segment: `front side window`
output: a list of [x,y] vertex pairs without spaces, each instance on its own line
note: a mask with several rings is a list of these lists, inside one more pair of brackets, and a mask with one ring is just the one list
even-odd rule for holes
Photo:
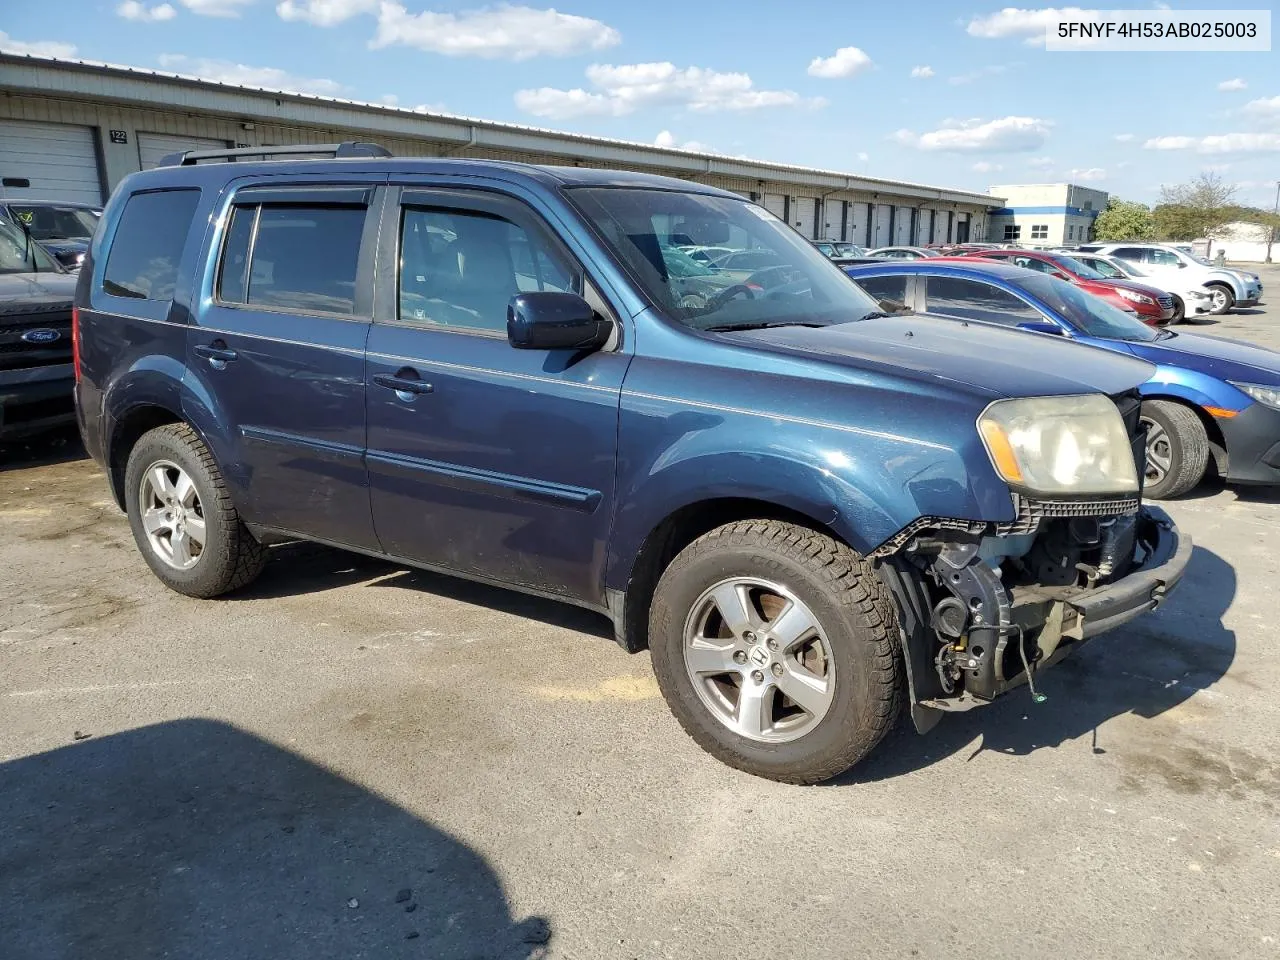
[[1078,261],[1089,267],[1099,276],[1105,279],[1125,279],[1125,274],[1119,268],[1105,260],[1098,258],[1085,258]]
[[221,301],[270,309],[351,316],[354,312],[358,260],[366,207],[359,205],[321,205],[265,203],[235,207],[223,252],[218,291]]
[[1177,267],[1182,262],[1178,255],[1170,251],[1161,249],[1151,249],[1147,251],[1148,257],[1147,261],[1155,266],[1168,267]]
[[1123,247],[1115,249],[1112,253],[1112,256],[1126,261],[1143,262],[1148,251],[1143,248],[1128,248]]
[[127,202],[118,223],[104,269],[103,290],[109,295],[150,300],[168,300],[173,298],[179,269],[192,219],[200,194],[199,189],[178,189],[134,194]]
[[1023,322],[1044,320],[1042,315],[1027,303],[1014,295],[989,283],[962,278],[929,276],[926,285],[926,311],[948,316],[1013,326]]
[[[509,220],[483,212],[438,208],[406,208],[402,214],[399,290],[399,319],[408,322],[497,333],[506,331],[507,306],[513,296],[523,292],[562,292],[583,293],[583,273],[543,237]],[[690,272],[710,271],[678,251],[671,251]]]
[[906,308],[907,302],[907,295],[908,275],[904,274],[869,277],[859,277],[856,282],[869,294],[884,305],[891,307],[894,311]]
[[[782,221],[759,206],[730,197],[650,189],[620,188],[575,188],[566,192],[649,298],[668,317],[693,328],[704,330],[804,323],[822,325],[859,319],[880,309],[839,267]],[[686,276],[671,266],[666,250],[682,235],[698,243],[729,247],[736,251],[718,260],[708,275]]]

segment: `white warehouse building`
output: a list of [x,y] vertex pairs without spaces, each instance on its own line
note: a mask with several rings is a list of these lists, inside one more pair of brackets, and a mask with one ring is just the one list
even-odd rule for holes
[[357,139],[376,141],[400,156],[465,157],[634,170],[679,177],[734,191],[764,205],[809,238],[846,240],[865,246],[959,242],[987,236],[992,195],[782,164],[723,156],[320,96],[240,86],[138,68],[83,61],[0,53],[0,196],[101,202],[127,174],[153,166],[166,154],[183,150],[326,143]]
[[1006,205],[990,211],[988,239],[995,242],[1012,242],[1027,247],[1069,246],[1091,240],[1094,220],[1107,207],[1108,192],[1067,183],[991,186],[990,191],[994,199],[1003,198]]

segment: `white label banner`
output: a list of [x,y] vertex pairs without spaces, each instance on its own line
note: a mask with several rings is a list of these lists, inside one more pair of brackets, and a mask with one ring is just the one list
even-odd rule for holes
[[1045,28],[1046,50],[1053,52],[1271,52],[1271,10],[1091,10],[1067,8],[1057,11]]

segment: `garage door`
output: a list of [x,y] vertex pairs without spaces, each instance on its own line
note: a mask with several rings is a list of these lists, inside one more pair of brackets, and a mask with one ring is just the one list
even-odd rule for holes
[[769,193],[765,193],[763,200],[764,207],[776,216],[782,219],[786,218],[787,201],[784,195]]
[[912,245],[912,208],[908,206],[899,206],[896,215],[895,230],[896,236],[895,243],[902,245]]
[[153,168],[167,155],[181,151],[225,149],[229,146],[228,141],[213,139],[161,134],[139,133],[137,138],[140,168],[144,170]]
[[8,120],[0,120],[0,195],[10,198],[23,197],[101,204],[103,200],[94,129],[90,127]]
[[802,235],[807,238],[816,238],[816,199],[811,197],[804,197],[798,196],[793,199],[791,222]]
[[875,219],[872,229],[872,238],[871,243],[872,247],[893,246],[893,241],[890,236],[890,229],[891,207],[887,205],[877,205],[875,209]]

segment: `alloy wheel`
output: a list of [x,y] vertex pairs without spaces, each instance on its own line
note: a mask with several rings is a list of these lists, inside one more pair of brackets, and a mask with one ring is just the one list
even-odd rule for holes
[[1174,456],[1171,439],[1166,430],[1156,420],[1141,416],[1140,421],[1146,428],[1146,456],[1145,485],[1149,487],[1161,483],[1172,469]]
[[149,545],[156,555],[168,565],[179,570],[189,570],[197,564],[203,555],[207,539],[207,531],[203,508],[198,492],[190,477],[181,467],[170,461],[162,460],[151,465],[144,474],[139,489],[139,511]]
[[683,651],[687,674],[704,706],[728,729],[751,740],[779,743],[797,740],[818,725],[829,710],[835,694],[835,665],[829,641],[812,610],[784,586],[767,580],[737,576],[712,585],[694,602],[685,623]]

